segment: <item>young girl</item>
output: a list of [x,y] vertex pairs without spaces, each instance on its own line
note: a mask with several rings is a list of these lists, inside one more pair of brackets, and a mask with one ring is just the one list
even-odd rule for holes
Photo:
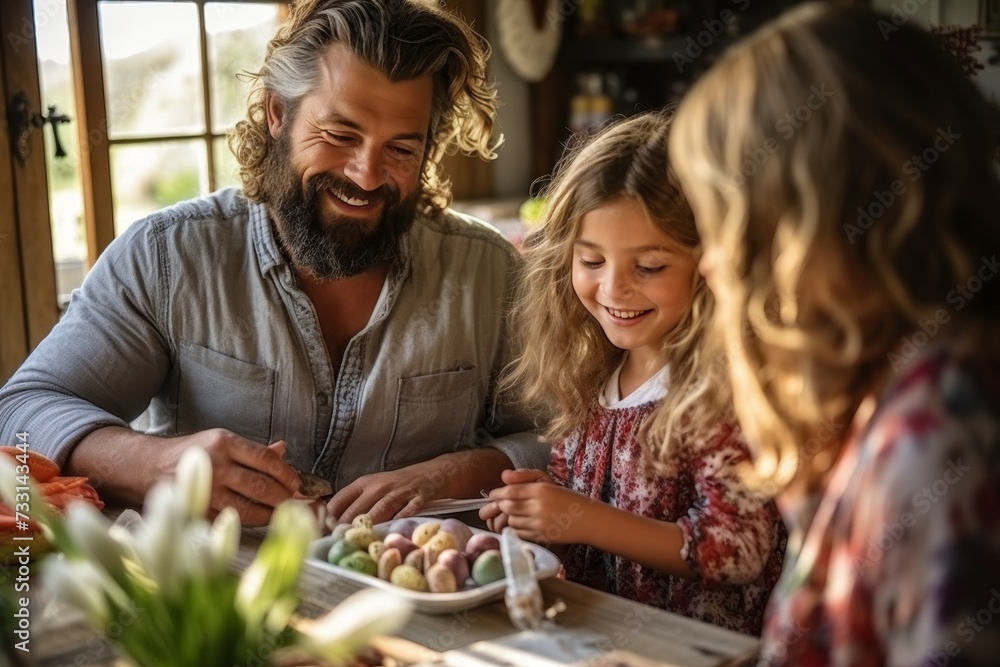
[[995,129],[982,95],[930,35],[897,17],[831,4],[803,6],[760,32],[719,61],[682,102],[671,139],[671,157],[696,214],[705,250],[700,265],[718,299],[717,326],[729,344],[737,413],[761,476],[775,490],[790,530],[789,557],[768,611],[763,665],[997,665],[1000,648],[1000,282],[1000,185],[997,174]]
[[691,212],[678,188],[668,178],[666,154],[669,116],[654,114],[633,117],[605,130],[562,162],[547,195],[547,212],[541,228],[526,240],[528,267],[524,291],[515,312],[525,351],[504,386],[520,388],[525,403],[545,406],[554,445],[549,471],[509,470],[481,514],[496,529],[506,521],[523,538],[553,545],[571,545],[563,561],[570,579],[741,632],[759,634],[765,602],[779,574],[786,536],[774,503],[750,493],[739,478],[748,453],[729,417],[720,364],[703,353],[705,326],[712,308],[711,296],[696,269],[697,236]]

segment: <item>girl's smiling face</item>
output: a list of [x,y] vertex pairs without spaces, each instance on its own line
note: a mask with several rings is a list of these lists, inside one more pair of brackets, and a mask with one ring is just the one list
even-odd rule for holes
[[579,233],[574,243],[572,278],[573,287],[582,304],[600,324],[608,339],[618,348],[629,351],[635,361],[654,363],[661,353],[663,340],[683,319],[692,301],[697,267],[693,256],[653,223],[641,205],[633,199],[620,196],[584,214]]

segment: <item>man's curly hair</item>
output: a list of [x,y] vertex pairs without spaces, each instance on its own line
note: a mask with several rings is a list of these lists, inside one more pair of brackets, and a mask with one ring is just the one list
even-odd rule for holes
[[438,214],[451,204],[450,182],[440,176],[440,161],[444,154],[459,151],[490,160],[499,142],[492,141],[497,93],[485,75],[489,46],[465,21],[441,8],[431,0],[304,0],[294,3],[289,17],[268,45],[260,71],[248,74],[252,81],[246,117],[229,132],[228,143],[237,160],[245,194],[250,200],[267,204],[269,195],[263,186],[265,159],[274,142],[268,130],[265,107],[266,94],[276,95],[289,116],[293,118],[303,97],[313,91],[321,80],[319,67],[322,55],[335,43],[348,46],[358,59],[394,82],[431,75],[433,79],[433,106],[424,163],[422,168],[419,210],[430,217]]

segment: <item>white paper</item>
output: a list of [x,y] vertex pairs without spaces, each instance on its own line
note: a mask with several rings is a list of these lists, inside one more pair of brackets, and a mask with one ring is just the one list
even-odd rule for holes
[[485,498],[470,498],[466,499],[443,499],[431,501],[424,506],[415,516],[439,516],[477,510],[488,504],[492,500]]

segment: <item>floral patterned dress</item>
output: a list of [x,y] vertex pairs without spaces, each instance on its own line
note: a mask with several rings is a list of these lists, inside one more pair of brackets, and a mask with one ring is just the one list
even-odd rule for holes
[[938,347],[912,360],[886,392],[864,430],[842,450],[821,499],[779,502],[791,530],[788,560],[769,607],[760,664],[776,666],[929,666],[1000,665],[1000,363],[959,362],[946,348]]
[[[685,537],[681,556],[699,576],[695,581],[667,575],[585,545],[572,546],[565,560],[567,579],[746,634],[759,635],[768,596],[779,578],[787,534],[774,503],[754,497],[741,483],[735,468],[749,456],[736,428],[725,424],[671,455],[665,474],[648,471],[636,434],[641,424],[661,402],[666,390],[663,376],[656,376],[624,401],[611,402],[603,400],[594,405],[583,428],[555,444],[548,472],[557,482],[580,493],[626,511],[679,525]],[[611,380],[617,393],[618,373]],[[649,391],[651,382],[661,390]]]

